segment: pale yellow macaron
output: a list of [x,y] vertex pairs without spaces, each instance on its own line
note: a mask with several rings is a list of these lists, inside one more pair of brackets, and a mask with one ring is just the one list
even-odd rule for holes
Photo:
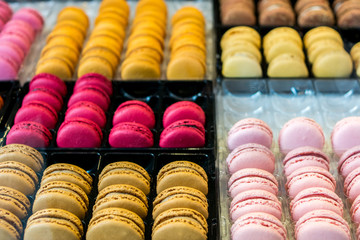
[[312,44],[313,44],[317,41],[324,39],[332,39],[336,41],[343,46],[343,41],[340,35],[337,31],[332,28],[324,26],[322,26],[313,29],[307,32],[304,37],[304,44],[306,49],[310,48]]
[[269,77],[274,78],[293,78],[308,77],[308,70],[305,63],[302,58],[301,58],[294,54],[285,53],[278,56],[272,60],[268,66],[267,73]]
[[317,41],[308,49],[307,48],[308,59],[310,63],[313,63],[320,54],[326,51],[339,50],[343,49],[343,47],[339,42],[332,39],[325,39]]
[[331,78],[348,77],[350,76],[353,70],[353,63],[350,54],[342,49],[340,50],[325,51],[317,57],[315,62],[314,62],[312,67],[312,71],[315,77]]
[[269,63],[278,56],[285,53],[293,54],[304,60],[305,58],[303,51],[296,42],[290,39],[279,39],[277,40],[279,41],[275,42],[266,49],[264,49],[266,59],[268,63]]
[[263,39],[263,47],[266,48],[268,47],[268,44],[270,44],[275,41],[276,43],[277,39],[279,39],[283,38],[287,39],[291,39],[296,42],[300,46],[298,47],[302,47],[302,42],[301,38],[299,34],[295,29],[288,27],[277,27],[266,34]]
[[253,43],[256,47],[260,48],[261,44],[261,38],[259,33],[254,29],[250,27],[242,26],[238,26],[240,27],[234,27],[226,31],[222,37],[220,44],[222,48],[229,42],[234,41],[232,40],[237,40],[241,39],[246,40]]
[[247,41],[238,41],[234,43],[234,44],[226,46],[226,48],[222,49],[222,53],[221,58],[222,61],[225,61],[226,58],[230,56],[240,52],[244,52],[251,53],[257,59],[259,63],[261,63],[262,57],[260,50],[257,48],[252,44]]
[[225,59],[222,66],[222,73],[224,77],[262,77],[262,69],[258,61],[258,59],[251,54],[246,52],[242,52],[233,55]]

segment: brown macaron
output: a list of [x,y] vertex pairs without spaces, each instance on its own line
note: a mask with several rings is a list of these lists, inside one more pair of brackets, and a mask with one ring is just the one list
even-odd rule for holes
[[101,191],[108,186],[118,184],[126,184],[131,185],[138,188],[143,191],[147,196],[150,191],[150,177],[147,171],[142,167],[134,163],[130,162],[122,161],[124,162],[116,162],[109,164],[104,168],[99,176],[98,190]]
[[328,2],[320,1],[308,1],[301,9],[298,13],[297,11],[298,16],[297,20],[300,27],[304,27],[325,26],[330,26],[334,25],[335,21],[335,19],[332,11]]
[[6,187],[0,187],[0,208],[5,209],[11,212],[15,215],[20,219],[24,219],[28,214],[30,207],[30,202],[28,198],[22,193],[14,189]]
[[228,1],[221,1],[220,5],[221,15],[221,20],[223,25],[255,25],[256,23],[255,9],[253,1],[235,0],[231,1],[227,0]]
[[157,185],[156,189],[158,194],[168,188],[178,186],[182,186],[194,188],[199,190],[206,196],[208,192],[208,178],[206,173],[202,167],[197,164],[187,161],[174,161],[162,167],[158,173],[157,178]]
[[360,2],[358,1],[344,1],[343,3],[339,4],[339,5],[336,9],[337,22],[339,27],[344,28],[359,28],[360,26]]
[[165,211],[169,209],[176,208],[189,208],[195,210],[199,212],[206,218],[208,218],[208,205],[206,197],[203,193],[195,189],[187,187],[172,187],[174,188],[169,188],[160,193],[155,199],[153,203],[153,219],[156,219],[158,215]]
[[282,0],[266,0],[260,2],[263,4],[259,4],[259,24],[262,26],[293,26],[295,23],[295,14],[290,3],[290,2]]
[[95,204],[93,208],[93,213],[97,213],[96,212],[106,208],[115,207],[124,208],[133,212],[134,212],[142,218],[144,219],[147,215],[148,209],[148,201],[145,194],[139,189],[131,185],[121,184],[111,185],[107,187],[100,191],[97,197]]
[[0,239],[5,240],[19,240],[23,230],[23,227],[21,222],[18,217],[9,211],[0,208]]
[[50,166],[45,169],[41,182],[41,185],[44,185],[50,182],[55,181],[61,181],[70,182],[75,184],[82,188],[85,192],[87,194],[91,193],[93,179],[92,178],[85,170],[75,165],[64,163],[58,163]]
[[83,189],[75,184],[69,182],[59,181],[54,181],[48,183],[41,186],[37,193],[33,206],[33,211],[34,213],[40,210],[50,208],[57,208],[65,210],[70,212],[77,216],[78,218],[83,219],[88,209],[89,201],[87,196]]

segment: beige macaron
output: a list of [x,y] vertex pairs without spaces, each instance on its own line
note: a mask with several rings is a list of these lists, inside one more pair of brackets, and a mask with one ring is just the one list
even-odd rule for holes
[[308,77],[308,70],[303,58],[300,57],[294,54],[289,53],[285,53],[278,56],[272,60],[268,66],[268,68],[267,73],[269,77],[274,78],[288,78],[292,77],[295,78]]
[[317,57],[315,62],[313,63],[312,70],[315,77],[322,77],[326,78],[333,77],[337,78],[342,77],[349,77],[353,70],[353,63],[350,54],[341,48],[340,50],[336,50],[328,51],[324,52]]
[[27,217],[30,207],[30,202],[28,198],[22,193],[14,189],[6,187],[0,187],[0,208],[5,209],[11,212],[17,216],[21,220]]
[[20,236],[21,236],[23,231],[23,227],[21,222],[18,217],[9,211],[4,209],[0,209],[0,239],[5,240],[20,240]]

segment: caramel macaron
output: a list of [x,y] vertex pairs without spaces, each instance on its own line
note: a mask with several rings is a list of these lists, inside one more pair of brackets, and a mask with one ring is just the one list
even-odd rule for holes
[[146,196],[150,193],[150,183],[151,179],[147,171],[142,167],[134,163],[123,161],[125,162],[116,162],[106,165],[99,176],[98,189],[100,191],[107,187],[111,185],[120,184],[126,184],[131,185],[143,191]]
[[71,240],[81,240],[84,233],[83,227],[82,223],[79,218],[70,212],[62,209],[48,208],[50,209],[44,209],[36,212],[28,219],[26,228],[24,232],[24,240],[38,240],[47,239],[60,240],[64,239]]
[[296,2],[295,8],[297,12],[297,21],[299,26],[302,27],[328,26],[334,25],[335,21],[334,15],[330,6],[329,2],[326,0],[315,0],[317,1],[309,0],[300,0]]
[[113,239],[121,236],[126,239],[137,240],[141,240],[145,239],[145,226],[143,220],[135,213],[126,209],[122,208],[107,208],[94,213],[90,221],[88,229],[86,235],[86,240],[102,240]]
[[256,24],[255,8],[255,4],[253,0],[221,0],[220,3],[220,8],[221,20],[223,25],[249,25],[251,26]]
[[116,185],[111,185],[107,187],[100,191],[97,197],[95,204],[93,208],[93,212],[94,214],[99,211],[103,209],[114,207],[123,208],[133,212],[140,216],[143,220],[147,216],[148,210],[148,203],[146,195],[139,189],[133,186],[124,184],[118,184]]
[[259,22],[260,26],[293,26],[295,23],[295,13],[291,5],[291,2],[287,0],[263,0],[258,2]]
[[360,26],[360,3],[359,1],[355,1],[349,0],[351,1],[342,1],[338,4],[336,4],[335,11],[337,19],[337,25],[342,28],[359,28]]
[[22,193],[12,188],[6,187],[0,187],[0,208],[3,209],[7,210],[11,212],[15,215],[21,220],[27,217],[28,214],[30,209],[30,202],[28,198]]
[[83,189],[75,184],[69,182],[59,181],[53,181],[48,183],[41,186],[37,192],[33,206],[33,211],[34,213],[41,210],[49,208],[57,208],[65,210],[71,212],[79,218],[83,220],[85,216],[88,209],[89,201],[87,196]]
[[153,203],[153,210],[152,215],[154,220],[163,212],[170,209],[175,208],[187,208],[195,210],[202,214],[206,218],[208,218],[208,205],[206,197],[203,193],[196,189],[182,186],[175,187],[169,188],[158,194]]
[[20,240],[23,231],[23,227],[21,222],[17,216],[10,212],[4,209],[0,209],[0,239],[7,240]]

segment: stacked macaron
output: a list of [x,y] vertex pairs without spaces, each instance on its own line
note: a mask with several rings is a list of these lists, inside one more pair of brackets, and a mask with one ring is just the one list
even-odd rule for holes
[[335,21],[333,12],[331,8],[328,0],[315,1],[311,0],[297,0],[295,6],[295,10],[297,14],[297,21],[299,26],[302,27],[328,26],[334,25]]
[[360,133],[360,117],[356,116],[350,116],[352,117],[347,117],[342,119],[336,123],[331,134],[331,140],[333,152],[339,157],[341,157],[344,153],[345,152],[353,147],[360,145],[359,137],[358,137]]
[[128,40],[125,59],[122,63],[121,70],[121,78],[124,80],[137,80],[160,79],[161,75],[161,65],[164,55],[163,51],[164,45],[164,40],[166,32],[167,12],[167,7],[165,1],[161,0],[140,0],[137,5],[134,18],[130,32],[130,35]]
[[177,11],[172,17],[171,21],[172,29],[170,43],[170,47],[171,51],[170,60],[167,67],[167,80],[199,80],[204,79],[206,72],[206,52],[207,54],[206,46],[205,19],[201,11],[194,7],[190,6],[186,6]]
[[73,90],[73,93],[69,99],[67,106],[69,106],[65,114],[65,120],[59,127],[56,140],[57,146],[61,148],[89,148],[100,147],[103,137],[102,129],[105,127],[106,121],[106,112],[110,104],[110,97],[112,93],[112,82],[102,75],[95,73],[90,73],[84,75],[77,80]]
[[290,1],[288,0],[262,0],[258,2],[259,24],[261,26],[293,26],[295,23],[295,14]]
[[144,102],[136,100],[130,100],[123,103],[119,105],[114,114],[113,119],[113,127],[111,130],[109,137],[109,143],[111,147],[122,148],[139,148],[152,147],[154,143],[154,139],[153,134],[150,129],[153,129],[155,125],[155,116],[153,111],[149,105]]
[[360,26],[360,2],[355,0],[336,0],[334,1],[333,2],[333,8],[335,12],[337,21],[337,25],[342,28],[359,28]]
[[165,111],[163,117],[163,125],[164,129],[160,136],[160,141],[159,146],[163,148],[179,148],[200,147],[204,147],[205,143],[205,114],[203,110],[200,106],[193,102],[187,101],[179,101],[169,106]]
[[[41,31],[43,26],[43,18],[36,10],[29,8],[22,8],[15,13],[10,20],[2,27],[0,23],[0,30],[2,29],[0,36],[0,66],[2,70],[0,74],[0,80],[12,80],[16,79],[19,70],[23,62],[33,43],[37,32]],[[0,2],[1,18],[8,19],[12,13],[11,9],[7,7],[4,2]]]
[[344,48],[343,40],[338,32],[330,27],[322,26],[313,29],[307,32],[304,37],[304,44],[307,51],[309,61],[312,65],[312,71],[315,77],[335,78],[344,77],[349,77],[353,70],[353,65],[352,60],[350,55]]
[[56,24],[52,31],[48,36],[46,40],[46,44],[41,53],[41,55],[36,68],[36,73],[50,73],[64,80],[69,80],[72,78],[79,59],[80,52],[86,35],[89,24],[89,20],[85,12],[80,8],[69,6],[61,10],[58,15]]
[[152,235],[152,239],[157,240],[166,237],[170,237],[173,239],[207,239],[207,234],[208,230],[206,220],[209,216],[206,196],[208,193],[208,178],[206,173],[202,167],[195,163],[187,161],[176,161],[168,164],[161,168],[157,176],[157,182],[156,187],[157,195],[153,203],[153,210],[152,214],[154,221]]
[[87,240],[98,240],[114,238],[120,235],[127,239],[144,239],[145,226],[143,220],[147,216],[148,210],[148,203],[147,196],[150,191],[150,177],[146,170],[137,164],[129,162],[114,162],[104,167],[99,176],[98,188],[99,192],[93,210],[93,215],[90,221],[86,237]]
[[241,26],[232,28],[225,32],[221,39],[220,43],[222,51],[221,57],[222,65],[222,73],[224,77],[262,77],[262,70],[261,66],[262,56],[260,52],[261,42],[261,38],[259,34],[255,29],[249,27]]
[[4,26],[10,19],[13,13],[12,9],[11,8],[6,1],[1,0],[0,3],[0,10],[1,14],[0,23],[0,32],[1,32]]
[[123,44],[125,40],[126,30],[128,23],[129,12],[130,10],[127,2],[123,0],[119,1],[115,1],[103,0],[100,5],[99,9],[99,13],[95,20],[95,26],[82,52],[78,70],[77,76],[80,77],[88,73],[97,73],[103,75],[109,79],[113,79],[120,61]]
[[247,25],[251,26],[256,24],[255,7],[255,5],[254,0],[220,0],[220,7],[221,21],[223,25]]
[[1,219],[0,234],[3,240],[20,240],[21,237],[23,232],[23,225],[19,218],[15,215],[9,211],[0,208]]
[[305,59],[302,42],[301,38],[298,32],[292,28],[286,27],[280,27],[272,30],[264,36],[263,43],[264,54],[266,58],[268,65],[267,73],[269,77],[308,77],[308,71],[307,67],[305,63]]
[[356,43],[351,49],[351,52],[350,52],[352,59],[354,63],[354,66],[356,71],[356,75],[359,76],[360,76],[360,63],[359,65],[360,61],[360,42]]
[[29,91],[25,96],[22,102],[22,106],[15,115],[14,124],[8,133],[6,142],[7,144],[18,143],[28,145],[34,147],[45,147],[49,146],[52,136],[50,129],[54,129],[58,120],[58,114],[62,108],[63,102],[63,98],[67,92],[66,84],[59,78],[53,75],[44,73],[34,76],[29,85]]

